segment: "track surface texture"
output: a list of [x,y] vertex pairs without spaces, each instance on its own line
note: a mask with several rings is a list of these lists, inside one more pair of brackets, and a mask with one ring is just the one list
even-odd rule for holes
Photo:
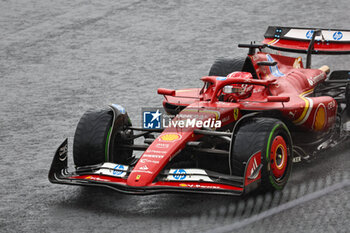
[[[201,85],[199,78],[207,74],[215,58],[245,56],[247,49],[237,49],[237,44],[254,40],[261,41],[268,25],[307,26],[350,29],[350,6],[348,0],[328,1],[295,0],[279,1],[225,1],[207,0],[203,1],[165,0],[101,0],[97,1],[75,0],[61,0],[15,1],[0,0],[0,201],[0,232],[141,232],[176,231],[177,223],[209,212],[221,206],[227,206],[242,199],[224,196],[165,194],[149,196],[130,196],[103,189],[55,185],[48,183],[47,174],[56,147],[68,136],[70,144],[70,168],[72,168],[72,144],[74,132],[79,119],[86,110],[103,107],[110,103],[117,103],[125,106],[135,126],[139,125],[142,106],[161,106],[162,97],[155,94],[158,87],[173,88],[197,87]],[[239,232],[253,232],[257,230],[269,232],[344,232],[350,229],[349,218],[349,188],[345,188],[255,223]],[[294,167],[287,188],[296,186],[300,183],[335,175],[349,170],[349,144],[323,153],[310,163],[300,164]],[[319,57],[313,57],[313,68],[326,64],[333,69],[350,69],[349,56],[335,57],[327,56]],[[193,232],[200,228],[211,231],[208,220],[204,228],[189,222],[182,232]]]

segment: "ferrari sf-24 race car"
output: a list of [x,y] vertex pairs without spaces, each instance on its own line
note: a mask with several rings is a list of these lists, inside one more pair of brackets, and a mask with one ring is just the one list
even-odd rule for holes
[[[348,139],[349,134],[350,98],[350,71],[338,70],[331,73],[328,65],[317,69],[311,68],[311,54],[350,54],[350,30],[274,27],[269,26],[265,34],[265,38],[261,43],[239,44],[238,47],[248,48],[248,54],[246,58],[219,59],[212,66],[208,76],[202,77],[203,87],[180,90],[158,89],[158,94],[164,95],[163,107],[167,113],[174,116],[167,128],[133,127],[123,106],[112,104],[105,110],[87,111],[79,121],[74,137],[73,152],[75,171],[69,173],[67,164],[68,146],[67,138],[58,148],[49,171],[49,179],[52,183],[107,187],[123,193],[134,194],[150,194],[164,192],[189,192],[240,195],[255,190],[268,191],[281,190],[286,184],[291,172],[293,162],[298,162],[312,158],[317,152],[334,146]],[[305,67],[302,59],[283,55],[282,51],[307,54]],[[134,151],[144,151],[140,157],[134,155]],[[144,142],[136,145],[135,141]]]

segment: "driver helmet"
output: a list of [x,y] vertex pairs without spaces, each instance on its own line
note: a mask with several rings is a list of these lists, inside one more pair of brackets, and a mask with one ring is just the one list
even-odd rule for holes
[[[247,84],[243,83],[245,84],[232,84],[233,89],[231,94],[229,94],[228,98],[231,99],[244,99],[250,97],[253,91],[254,85]],[[253,79],[253,78],[250,73],[246,72],[234,72],[227,75],[227,79],[234,78]]]

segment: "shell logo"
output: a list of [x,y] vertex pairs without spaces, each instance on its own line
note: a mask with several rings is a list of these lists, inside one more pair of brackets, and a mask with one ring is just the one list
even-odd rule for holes
[[187,187],[187,184],[182,183],[180,184],[178,185],[182,187]]
[[181,136],[180,134],[173,133],[169,133],[171,134],[165,134],[160,136],[160,140],[164,141],[168,141],[169,142],[178,140],[182,137]]
[[325,127],[326,123],[326,113],[325,106],[322,104],[320,104],[317,109],[316,112],[314,120],[314,122],[313,126],[314,130],[319,131],[323,129]]

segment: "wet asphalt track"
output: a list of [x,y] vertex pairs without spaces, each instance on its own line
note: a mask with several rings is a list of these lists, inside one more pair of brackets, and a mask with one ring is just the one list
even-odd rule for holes
[[[261,40],[268,25],[307,26],[338,28],[350,28],[348,0],[333,1],[247,1],[240,3],[233,1],[164,1],[160,0],[136,1],[114,1],[110,0],[90,1],[2,1],[0,3],[0,196],[0,232],[25,232],[38,230],[42,232],[75,232],[79,231],[114,232],[152,232],[161,229],[160,223],[165,224],[200,214],[222,205],[228,205],[238,199],[231,197],[197,195],[167,194],[152,196],[127,196],[103,189],[53,185],[48,182],[47,174],[54,151],[66,136],[70,139],[70,149],[75,127],[80,117],[87,109],[100,107],[110,103],[118,103],[125,106],[135,125],[139,125],[142,106],[160,106],[162,97],[156,95],[157,87],[176,88],[200,86],[199,77],[206,75],[215,58],[245,55],[246,51],[236,47],[237,43]],[[314,162],[296,166],[288,185],[293,186],[301,182],[349,170],[349,145],[322,154]],[[313,60],[316,67],[326,64],[335,69],[349,69],[349,55],[341,58],[325,57]],[[328,214],[322,207],[311,203],[318,210],[312,213],[316,219],[318,214]],[[331,213],[339,216],[350,215],[346,213]],[[301,217],[291,213],[290,218]],[[325,232],[324,228],[320,227],[319,232]]]

